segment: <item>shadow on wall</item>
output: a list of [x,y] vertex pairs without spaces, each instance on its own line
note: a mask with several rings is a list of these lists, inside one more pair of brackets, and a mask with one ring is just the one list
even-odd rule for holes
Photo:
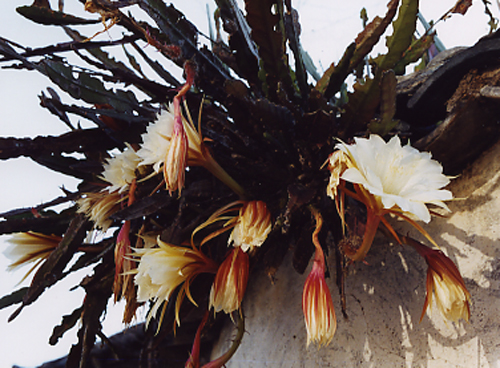
[[[347,320],[342,317],[338,291],[333,278],[328,279],[337,314],[337,331],[331,344],[318,350],[316,346],[306,347],[306,332],[301,307],[302,286],[308,274],[298,275],[291,266],[291,256],[287,257],[276,275],[274,286],[263,273],[251,278],[244,304],[247,332],[238,351],[228,364],[228,368],[251,367],[426,367],[497,367],[500,360],[500,299],[500,159],[500,144],[496,144],[449,186],[458,200],[450,203],[451,215],[447,218],[435,218],[425,228],[458,267],[472,296],[471,319],[469,324],[463,321],[457,324],[445,321],[435,305],[419,324],[425,298],[426,262],[412,249],[392,243],[382,236],[378,236],[366,259],[368,264],[358,263],[352,266],[346,280]],[[230,345],[233,327],[227,325],[213,353],[213,357],[219,356]],[[394,224],[397,231],[419,238],[418,232],[401,221]],[[333,254],[328,264],[335,264]]]

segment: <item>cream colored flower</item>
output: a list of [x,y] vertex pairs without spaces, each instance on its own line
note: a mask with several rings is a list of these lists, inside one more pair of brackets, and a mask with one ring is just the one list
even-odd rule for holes
[[28,272],[25,277],[29,275],[42,261],[46,259],[57,246],[62,239],[62,237],[54,235],[47,235],[40,233],[28,231],[28,232],[14,233],[7,241],[11,245],[4,250],[4,255],[13,262],[8,266],[8,270],[13,270],[29,263],[36,263]]
[[120,209],[120,201],[122,200],[122,196],[117,192],[110,193],[107,191],[94,193],[85,193],[83,197],[77,200],[78,209],[77,213],[84,213],[90,220],[94,222],[95,227],[103,231],[104,232],[108,230],[112,223],[112,221],[109,217],[114,213]]
[[[158,248],[138,249],[135,250],[138,256],[140,256],[140,261],[134,281],[138,288],[137,300],[141,302],[152,300],[153,306],[148,317],[148,323],[152,317],[157,315],[158,310],[162,303],[169,300],[171,295],[177,287],[184,283],[180,295],[186,295],[195,304],[189,293],[189,285],[192,279],[199,274],[204,272],[215,273],[216,267],[215,263],[207,257],[198,249],[172,245],[164,242],[158,237]],[[177,324],[181,324],[177,313],[176,313]],[[176,310],[180,307],[179,301]]]
[[103,180],[111,184],[111,186],[106,188],[109,192],[119,191],[117,193],[122,193],[128,190],[129,186],[136,177],[135,171],[138,165],[141,161],[141,157],[139,157],[132,147],[128,146],[125,150],[119,154],[111,158],[107,159],[104,165],[104,170],[101,177]]
[[[228,239],[228,246],[240,247],[244,252],[251,251],[256,247],[261,246],[266,239],[272,227],[271,216],[264,201],[246,201],[240,200],[231,203],[221,208],[215,212],[203,223],[196,228],[192,234],[192,243],[195,234],[199,231],[216,222],[221,221],[226,221],[222,228],[214,231],[203,239],[200,244],[202,245],[217,236],[231,229],[233,229]],[[229,214],[238,211],[237,215]]]
[[143,142],[140,149],[137,152],[138,156],[142,159],[141,165],[153,165],[154,169],[158,174],[166,158],[174,125],[174,116],[170,109],[164,110],[159,113],[155,122],[148,125],[147,130],[142,136]]
[[263,201],[250,201],[244,203],[243,207],[240,209],[238,218],[228,240],[228,244],[236,247],[240,247],[245,252],[254,248],[262,245],[266,239],[272,228],[271,217],[266,205]]
[[[470,314],[470,310],[469,305],[470,295],[465,287],[462,283],[458,283],[456,280],[445,273],[439,273],[429,267],[428,274],[427,288],[434,291],[436,304],[443,316],[452,321],[457,322],[461,318],[469,322]],[[432,298],[432,292],[428,291],[428,305],[430,306]]]
[[471,297],[466,287],[462,277],[457,267],[442,251],[429,248],[412,239],[407,237],[403,237],[404,243],[413,246],[421,256],[423,256],[428,265],[426,288],[426,297],[422,313],[421,321],[426,310],[430,310],[432,304],[433,294],[435,297],[435,301],[438,308],[444,317],[456,323],[461,318],[469,322],[470,314],[470,305]]
[[[214,308],[215,312],[223,311],[228,314],[239,309],[247,286],[249,271],[249,255],[255,247],[261,246],[266,239],[272,227],[271,216],[264,201],[244,201],[240,200],[231,203],[218,210],[192,232],[192,243],[195,234],[202,229],[219,221],[226,221],[222,228],[214,231],[202,240],[201,245],[228,230],[233,229],[228,240],[228,246],[234,246],[219,267],[210,292],[210,308]],[[238,215],[228,214],[238,211]]]
[[178,122],[182,119],[178,118],[176,124],[175,122],[173,133],[169,145],[169,151],[168,149],[166,160],[163,166],[163,171],[167,189],[168,189],[171,195],[173,191],[178,190],[180,194],[184,186],[186,166],[187,166],[188,152],[188,141],[182,122]]
[[184,184],[184,173],[187,166],[202,166],[227,185],[240,196],[244,195],[244,189],[228,175],[222,167],[217,163],[204,143],[201,132],[196,129],[190,115],[188,114],[189,121],[185,119],[180,110],[180,98],[174,98],[174,104],[169,105],[168,109],[161,112],[154,123],[149,125],[146,133],[142,135],[143,143],[137,153],[142,159],[141,165],[152,165],[156,173],[163,171],[167,188],[170,192],[177,190],[181,191]]
[[[449,211],[443,201],[452,199],[452,192],[442,189],[451,180],[442,173],[442,166],[436,161],[431,159],[431,154],[424,152],[420,152],[408,145],[402,147],[399,137],[395,136],[387,144],[381,137],[372,134],[368,139],[362,138],[355,138],[355,144],[349,145],[342,142],[336,145],[337,150],[330,157],[328,167],[331,173],[327,194],[335,200],[338,211],[344,225],[343,195],[347,195],[365,204],[367,211],[367,217],[362,244],[358,250],[348,256],[355,261],[364,259],[372,243],[380,222],[384,224],[396,240],[400,241],[397,234],[384,217],[388,212],[409,222],[421,232],[432,244],[437,245],[430,236],[415,220],[421,220],[428,223],[431,218],[427,204],[435,205]],[[346,182],[352,183],[353,191],[346,186]],[[338,191],[342,194],[339,200]]]
[[219,267],[210,292],[210,308],[214,308],[215,312],[223,311],[228,314],[239,309],[244,296],[248,280],[249,272],[249,256],[240,248],[233,248]]
[[[143,143],[137,153],[142,160],[141,165],[153,165],[154,170],[159,173],[163,164],[165,163],[169,151],[170,143],[174,130],[175,121],[174,108],[173,104],[170,104],[168,109],[161,111],[154,123],[150,124],[147,128],[146,133],[142,135]],[[201,154],[201,138],[192,125],[182,116],[182,124],[186,132],[188,139],[188,159],[192,160]]]
[[362,186],[367,195],[372,195],[372,210],[384,211],[384,209],[399,211],[408,216],[428,223],[431,218],[426,204],[433,204],[449,210],[443,201],[452,199],[452,192],[442,189],[451,181],[442,172],[442,166],[436,161],[432,159],[430,153],[419,151],[408,145],[402,147],[399,137],[395,136],[386,144],[380,136],[372,134],[368,139],[362,138],[355,138],[355,144],[349,145],[341,142],[335,147],[346,155],[343,158],[334,153],[330,158],[330,168],[332,175],[328,190],[328,194],[334,199],[338,183],[338,167],[345,167],[340,176],[342,180]]

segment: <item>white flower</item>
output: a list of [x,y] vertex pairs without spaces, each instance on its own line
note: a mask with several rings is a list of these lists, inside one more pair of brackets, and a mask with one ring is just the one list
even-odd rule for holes
[[[215,263],[197,249],[172,245],[161,241],[158,236],[158,248],[136,249],[137,254],[141,257],[135,278],[135,283],[138,287],[137,298],[138,302],[153,300],[153,306],[148,317],[148,323],[152,316],[157,315],[158,309],[164,301],[168,301],[171,295],[178,286],[185,282],[182,290],[190,299],[195,304],[190,297],[189,290],[189,283],[198,273],[209,272],[215,273],[216,267]],[[179,324],[178,312],[176,313],[176,318]]]
[[228,244],[234,243],[234,247],[240,247],[245,252],[263,244],[272,228],[271,217],[266,205],[263,201],[249,201],[244,204],[239,213],[236,224],[228,240]]
[[40,233],[30,231],[26,232],[15,233],[9,238],[7,240],[11,245],[4,250],[4,255],[13,262],[7,268],[11,270],[29,263],[36,262],[35,266],[48,257],[52,251],[56,248],[62,239],[60,236],[52,235],[47,235]]
[[104,232],[107,231],[113,222],[110,218],[110,216],[120,209],[120,201],[122,200],[122,196],[117,192],[102,191],[97,193],[85,193],[81,198],[77,200],[78,209],[77,210],[78,213],[84,213],[94,224],[96,228],[100,229]]
[[104,165],[104,169],[101,178],[112,185],[106,189],[110,192],[118,191],[118,193],[122,193],[128,190],[129,186],[136,177],[135,171],[138,165],[141,161],[141,159],[137,154],[132,147],[128,146],[122,153],[108,159]]
[[[142,160],[141,165],[153,165],[154,170],[159,173],[168,155],[170,144],[174,130],[175,120],[174,107],[171,103],[166,111],[164,110],[159,113],[155,122],[149,125],[146,132],[142,136],[143,142],[140,149],[137,153]],[[188,161],[193,164],[200,160],[203,156],[201,152],[202,139],[191,123],[181,116],[182,125],[186,132],[188,140]]]
[[142,136],[143,143],[137,153],[142,160],[141,165],[153,165],[154,169],[158,174],[167,156],[175,120],[172,112],[172,108],[161,111],[155,122],[149,125],[146,132]]
[[408,145],[402,147],[399,137],[395,136],[387,144],[380,136],[372,134],[368,139],[362,138],[355,138],[355,144],[349,145],[342,142],[336,145],[336,148],[344,153],[345,157],[335,153],[331,155],[329,165],[332,175],[327,193],[334,199],[338,184],[338,165],[345,165],[345,170],[340,174],[340,179],[359,185],[367,195],[371,195],[373,200],[371,204],[372,210],[382,212],[386,210],[397,211],[409,217],[419,219],[427,223],[432,219],[426,204],[433,204],[448,210],[448,208],[442,201],[452,199],[452,192],[441,189],[449,183],[449,178],[442,173],[442,167],[439,162],[431,159],[431,153],[421,152]]

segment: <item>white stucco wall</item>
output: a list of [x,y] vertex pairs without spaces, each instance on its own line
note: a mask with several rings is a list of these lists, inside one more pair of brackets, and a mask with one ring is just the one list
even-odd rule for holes
[[[437,368],[445,367],[482,368],[500,368],[500,142],[487,152],[449,186],[457,200],[450,203],[451,215],[447,218],[435,218],[425,227],[447,255],[456,263],[472,296],[471,323],[462,322],[457,325],[444,321],[436,307],[419,322],[425,296],[426,262],[412,249],[389,243],[382,235],[378,236],[366,259],[369,265],[358,263],[352,266],[347,281],[347,303],[349,319],[344,319],[341,313],[338,291],[333,278],[327,280],[333,295],[338,324],[336,335],[330,345],[319,350],[314,346],[306,347],[306,334],[301,307],[302,286],[308,273],[299,276],[292,268],[289,256],[276,274],[277,280],[273,286],[264,274],[252,275],[244,303],[247,332],[239,349],[227,366],[228,368],[269,367],[277,368],[328,367],[414,367]],[[212,355],[219,356],[229,345],[233,330],[231,326],[227,326]],[[420,238],[417,231],[408,226],[393,221],[398,231]],[[330,255],[329,264],[334,264],[334,259]]]

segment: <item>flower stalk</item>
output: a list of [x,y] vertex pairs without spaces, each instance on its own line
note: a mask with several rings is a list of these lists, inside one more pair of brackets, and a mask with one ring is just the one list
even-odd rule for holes
[[381,218],[368,208],[367,210],[367,219],[365,227],[365,230],[362,243],[359,249],[355,253],[355,254],[350,257],[352,261],[356,261],[363,260],[371,247],[379,225]]
[[190,353],[189,359],[185,362],[185,368],[199,368],[200,365],[199,360],[200,356],[201,340],[201,333],[207,322],[209,315],[209,311],[206,312],[197,330],[194,340],[192,349]]
[[224,367],[226,363],[230,360],[237,350],[240,345],[244,335],[245,329],[245,318],[241,312],[238,317],[237,330],[237,334],[230,347],[223,355],[216,359],[202,366],[202,368],[219,368]]

